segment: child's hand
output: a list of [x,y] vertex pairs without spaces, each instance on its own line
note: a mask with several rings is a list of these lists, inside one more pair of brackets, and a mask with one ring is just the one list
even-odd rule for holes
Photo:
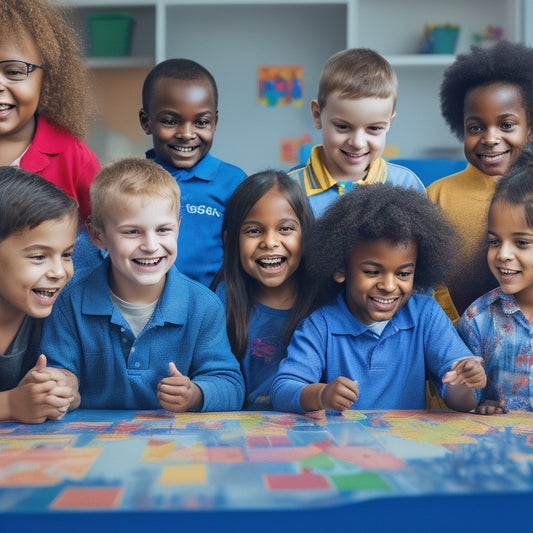
[[9,392],[9,402],[11,418],[24,423],[41,423],[48,419],[61,419],[67,411],[70,405],[74,400],[72,388],[59,385],[49,370],[57,370],[46,367],[46,357],[41,354],[38,359],[36,365],[30,369],[17,386]]
[[451,370],[445,374],[442,380],[445,383],[456,385],[463,384],[472,389],[483,388],[486,386],[487,378],[483,367],[478,357],[470,357],[455,362],[452,366]]
[[63,413],[74,409],[78,407],[80,403],[80,396],[78,390],[78,380],[76,375],[69,371],[64,369],[51,367],[46,367],[46,358],[42,353],[38,361],[44,362],[44,366],[40,367],[37,372],[33,376],[36,382],[55,381],[57,385],[52,390],[48,399],[48,403],[55,404],[56,400],[51,397],[59,398],[59,402],[63,404],[63,399],[68,401],[69,403],[66,409],[60,408]]
[[159,402],[164,409],[174,412],[185,412],[190,409],[196,410],[200,410],[203,404],[203,396],[200,388],[190,380],[187,376],[183,376],[177,369],[174,363],[170,361],[169,366],[171,376],[161,380],[158,385],[158,390],[157,394]]
[[321,394],[321,401],[325,409],[340,411],[348,410],[359,397],[358,383],[357,382],[343,376],[339,376],[325,386]]
[[478,406],[475,410],[476,414],[485,415],[493,415],[504,414],[508,411],[505,408],[505,400],[486,400]]

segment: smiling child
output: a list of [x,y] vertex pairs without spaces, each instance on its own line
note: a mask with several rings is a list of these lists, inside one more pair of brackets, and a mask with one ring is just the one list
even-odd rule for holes
[[0,168],[0,421],[9,420],[32,423],[61,418],[69,408],[76,407],[79,402],[76,380],[59,369],[47,367],[47,359],[39,350],[42,322],[51,312],[58,295],[73,275],[72,255],[78,224],[78,210],[76,202],[59,188],[38,175],[10,166]]
[[275,409],[302,412],[326,409],[341,411],[348,409],[423,409],[425,405],[425,383],[430,379],[450,408],[466,412],[476,407],[477,400],[471,389],[484,387],[486,380],[484,370],[459,337],[453,325],[436,301],[423,293],[444,279],[456,245],[453,227],[425,195],[412,189],[382,184],[354,188],[337,200],[317,222],[309,255],[310,274],[322,290],[318,308],[297,326],[270,391]]
[[89,228],[93,243],[109,252],[105,262],[72,283],[60,297],[50,318],[44,325],[42,345],[44,350],[55,350],[49,364],[66,370],[78,377],[82,408],[149,409],[163,408],[174,412],[240,409],[243,401],[244,385],[238,363],[231,351],[226,332],[224,310],[218,298],[206,287],[181,274],[175,267],[180,219],[180,190],[174,178],[158,164],[146,159],[128,158],[107,164],[97,175],[91,186],[92,213]]
[[245,177],[244,171],[215,157],[210,153],[218,120],[218,91],[214,78],[207,69],[195,62],[187,59],[169,59],[155,66],[145,78],[142,93],[142,106],[139,115],[142,130],[153,138],[153,147],[145,156],[161,165],[173,175],[180,187],[182,199],[181,215],[182,221],[179,237],[180,253],[176,263],[180,271],[208,287],[222,263],[222,223],[226,202],[235,188]]

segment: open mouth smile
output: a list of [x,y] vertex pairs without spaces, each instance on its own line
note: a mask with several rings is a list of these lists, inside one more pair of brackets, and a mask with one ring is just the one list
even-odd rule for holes
[[273,269],[278,268],[286,261],[286,257],[274,257],[270,258],[264,258],[256,260],[256,263],[262,267],[268,269]]
[[59,289],[33,289],[33,292],[39,296],[44,299],[52,299],[57,294],[58,290]]
[[194,151],[199,148],[199,144],[195,146],[169,146],[175,151],[181,153],[190,153]]
[[145,259],[133,259],[133,262],[140,265],[141,266],[153,266],[157,265],[163,261],[163,258],[159,257],[161,258]]

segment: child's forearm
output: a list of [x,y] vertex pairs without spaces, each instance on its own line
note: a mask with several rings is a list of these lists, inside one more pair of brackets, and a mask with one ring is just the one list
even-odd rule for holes
[[448,384],[444,397],[444,400],[448,407],[453,410],[463,412],[468,412],[476,408],[477,404],[477,400],[473,391],[465,385],[461,384],[456,385]]
[[323,392],[327,385],[323,383],[316,383],[305,386],[300,395],[300,404],[302,408],[306,411],[315,411],[319,410],[324,409],[322,398]]

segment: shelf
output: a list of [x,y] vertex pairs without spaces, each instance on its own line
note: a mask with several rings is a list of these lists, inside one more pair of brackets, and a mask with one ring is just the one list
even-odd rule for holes
[[[213,74],[219,87],[221,114],[213,146],[213,155],[240,166],[249,174],[273,166],[282,168],[292,166],[281,160],[280,141],[298,139],[310,133],[313,143],[321,141],[321,133],[315,130],[309,112],[309,101],[316,96],[321,69],[330,55],[345,48],[362,47],[374,49],[388,59],[398,75],[397,117],[387,135],[387,143],[398,148],[402,158],[430,158],[444,151],[462,157],[462,143],[452,135],[440,112],[439,91],[445,69],[457,58],[452,54],[418,54],[425,25],[450,23],[461,25],[455,54],[468,53],[475,36],[491,25],[501,26],[507,40],[521,41],[533,15],[533,0],[195,0],[51,0],[70,7],[87,56],[91,54],[87,19],[91,13],[102,11],[127,11],[134,17],[130,53],[128,57],[87,57],[86,62],[97,85],[103,125],[91,138],[103,162],[123,153],[143,153],[150,142],[137,124],[140,93],[145,74],[156,64],[171,57],[186,57],[199,62]],[[267,108],[257,102],[257,68],[262,65],[300,65],[304,73],[304,104],[298,107],[290,105]],[[258,138],[262,149],[257,152]],[[124,117],[132,121],[126,125]]]
[[402,55],[387,55],[386,57],[393,67],[408,66],[418,67],[431,66],[447,66],[453,63],[456,56],[452,54],[404,54]]
[[155,66],[154,57],[130,56],[121,56],[119,57],[86,57],[85,62],[88,68],[124,68],[147,67]]

